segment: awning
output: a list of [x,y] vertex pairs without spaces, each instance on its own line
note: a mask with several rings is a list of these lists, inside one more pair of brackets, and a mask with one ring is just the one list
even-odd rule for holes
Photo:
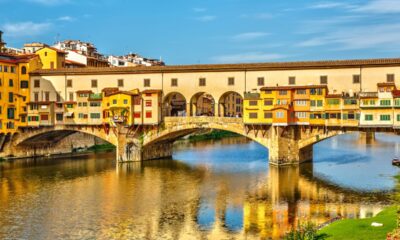
[[75,112],[66,112],[65,114],[64,112],[64,117],[73,117],[74,113]]

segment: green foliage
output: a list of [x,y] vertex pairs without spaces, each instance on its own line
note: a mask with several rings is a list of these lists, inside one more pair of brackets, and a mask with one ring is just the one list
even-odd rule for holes
[[316,227],[313,223],[309,222],[308,222],[304,224],[298,224],[298,226],[296,229],[292,229],[289,233],[287,233],[284,239],[287,240],[314,240],[325,239],[325,235],[322,234],[318,235]]
[[235,137],[239,136],[238,134],[227,131],[219,130],[212,130],[211,132],[203,134],[199,134],[190,136],[189,139],[190,141],[194,141],[211,140],[218,140],[224,138],[231,137]]
[[96,145],[95,145],[88,148],[87,150],[90,151],[96,151],[94,152],[101,151],[114,150],[115,148],[115,146],[109,143],[104,144]]
[[[385,209],[377,215],[375,217],[363,219],[346,219],[335,222],[322,229],[317,233],[322,234],[326,234],[326,239],[343,240],[341,239],[352,240],[357,240],[361,239],[376,240],[386,239],[387,233],[391,232],[396,226],[397,206],[392,206]],[[373,222],[383,223],[383,227],[372,227],[371,224]]]
[[5,160],[5,159],[0,157],[0,162],[6,161]]

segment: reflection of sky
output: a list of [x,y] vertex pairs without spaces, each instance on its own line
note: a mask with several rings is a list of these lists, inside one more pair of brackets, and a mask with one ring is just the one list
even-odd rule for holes
[[346,134],[329,139],[315,145],[314,148],[314,176],[326,178],[336,184],[343,186],[361,190],[374,191],[390,190],[394,187],[395,183],[392,177],[399,173],[399,168],[391,166],[391,161],[394,156],[399,155],[399,151],[400,137],[387,134],[376,134],[376,142],[371,145],[367,145],[359,140],[358,134]]
[[243,209],[244,208],[240,207],[229,206],[226,211],[225,221],[227,229],[231,230],[232,231],[238,231],[243,228]]
[[222,144],[220,143],[208,144],[206,146],[190,148],[174,152],[173,158],[184,162],[187,164],[194,166],[204,166],[214,172],[227,172],[231,173],[240,172],[267,172],[268,167],[268,163],[266,160],[268,157],[268,152],[266,148],[254,142],[250,142],[243,144]]
[[205,202],[201,202],[199,212],[198,210],[197,222],[200,227],[200,229],[204,230],[208,230],[212,228],[215,220],[215,207],[211,204]]

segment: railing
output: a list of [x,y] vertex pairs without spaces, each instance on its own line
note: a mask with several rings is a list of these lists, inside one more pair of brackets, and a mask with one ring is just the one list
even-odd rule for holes
[[362,99],[362,97],[372,98],[376,98],[378,97],[378,93],[376,92],[360,92],[359,95]]

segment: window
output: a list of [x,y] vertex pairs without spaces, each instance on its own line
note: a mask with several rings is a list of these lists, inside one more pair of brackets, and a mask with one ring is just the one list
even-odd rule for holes
[[267,119],[271,119],[273,117],[272,112],[264,112],[264,118]]
[[249,118],[252,119],[257,119],[258,117],[258,113],[249,113]]
[[328,84],[328,77],[326,76],[320,76],[320,84]]
[[8,66],[4,66],[4,72],[8,72]]
[[323,105],[323,100],[317,100],[317,105],[318,107],[322,107]]
[[307,94],[307,90],[305,89],[298,89],[297,91],[296,89],[296,94],[299,95],[306,95]]
[[69,99],[70,101],[74,101],[74,94],[75,93],[71,92],[69,94]]
[[353,84],[359,84],[360,82],[360,75],[353,75]]
[[144,87],[150,87],[150,79],[144,79]]
[[145,103],[146,108],[147,107],[151,107],[152,105],[152,101],[150,100],[146,100]]
[[45,101],[50,101],[50,92],[46,91],[48,92],[45,92]]
[[128,100],[126,99],[124,99],[123,102],[123,104],[127,105],[128,104]]
[[391,100],[380,100],[380,106],[390,106],[391,104]]
[[284,118],[284,112],[279,111],[277,112],[276,113],[276,118]]
[[150,111],[146,111],[146,118],[152,118],[152,112]]
[[277,105],[287,105],[287,100],[285,99],[278,99],[277,101]]
[[39,101],[39,93],[38,92],[34,92],[34,101],[37,102]]
[[254,100],[250,100],[252,101],[249,101],[249,106],[257,106],[258,105],[258,101]]
[[391,120],[391,116],[389,115],[380,115],[380,121],[390,121]]
[[47,51],[43,54],[46,56],[47,56]]
[[400,106],[400,99],[395,99],[395,106]]
[[23,79],[20,83],[20,88],[23,89],[27,89],[28,87],[28,81],[24,80]]
[[66,87],[71,88],[73,87],[72,79],[67,79]]
[[397,114],[397,121],[400,121],[400,114]]
[[50,63],[50,69],[54,69],[54,62],[52,60]]
[[176,78],[172,78],[171,81],[171,86],[176,87],[178,86],[178,79]]
[[36,79],[34,81],[34,88],[40,88],[40,80]]
[[281,90],[279,91],[279,95],[283,96],[281,95],[287,95],[287,91],[285,90]]
[[232,77],[229,77],[228,80],[228,84],[229,86],[233,86],[235,81],[236,80]]
[[307,101],[305,100],[296,100],[295,103],[296,106],[307,106]]
[[13,108],[8,108],[7,111],[7,119],[14,119],[15,115],[14,117],[15,113],[15,109]]
[[258,77],[257,81],[257,85],[260,86],[264,86],[265,82],[265,81],[264,77]]
[[14,101],[14,97],[12,92],[9,92],[9,100],[8,98],[9,102],[9,103],[13,103]]
[[204,78],[200,78],[199,81],[199,86],[206,86],[206,79]]
[[24,75],[27,73],[27,70],[25,66],[22,66],[21,69],[21,74]]
[[355,99],[345,99],[344,101],[344,105],[357,105],[357,100]]
[[134,100],[134,105],[141,105],[141,98],[139,97],[135,97]]
[[97,80],[95,79],[93,80],[91,80],[91,87],[93,88],[97,88],[98,84]]
[[289,81],[288,79],[289,85],[295,85],[296,83],[296,78],[294,77],[289,77]]
[[115,99],[114,98],[112,102],[115,106],[117,104],[117,100]]
[[329,105],[339,105],[340,103],[340,99],[327,99],[328,106]]
[[13,73],[17,72],[15,71],[15,67],[13,66],[10,67],[10,72]]
[[99,113],[90,113],[90,118],[93,119],[100,119],[101,118],[101,114]]
[[9,87],[13,87],[13,79],[9,79]]
[[117,82],[118,86],[119,87],[124,87],[124,79],[118,79],[118,84]]
[[56,116],[56,121],[63,121],[63,114],[61,113],[57,113]]
[[141,113],[139,112],[135,112],[134,114],[134,118],[140,118],[141,117]]
[[307,113],[305,112],[295,112],[295,114],[296,118],[303,119],[307,118]]
[[315,107],[316,105],[316,101],[314,100],[310,100],[310,105],[311,107]]
[[265,106],[269,106],[273,105],[273,100],[271,99],[264,99],[264,104]]
[[67,104],[66,107],[69,108],[74,108],[74,105],[72,104]]
[[387,82],[390,83],[394,83],[395,81],[395,75],[393,74],[387,74]]
[[40,116],[40,120],[43,121],[48,121],[49,117],[47,114],[43,114],[41,115]]
[[369,114],[366,114],[365,117],[365,121],[373,121],[373,115]]

